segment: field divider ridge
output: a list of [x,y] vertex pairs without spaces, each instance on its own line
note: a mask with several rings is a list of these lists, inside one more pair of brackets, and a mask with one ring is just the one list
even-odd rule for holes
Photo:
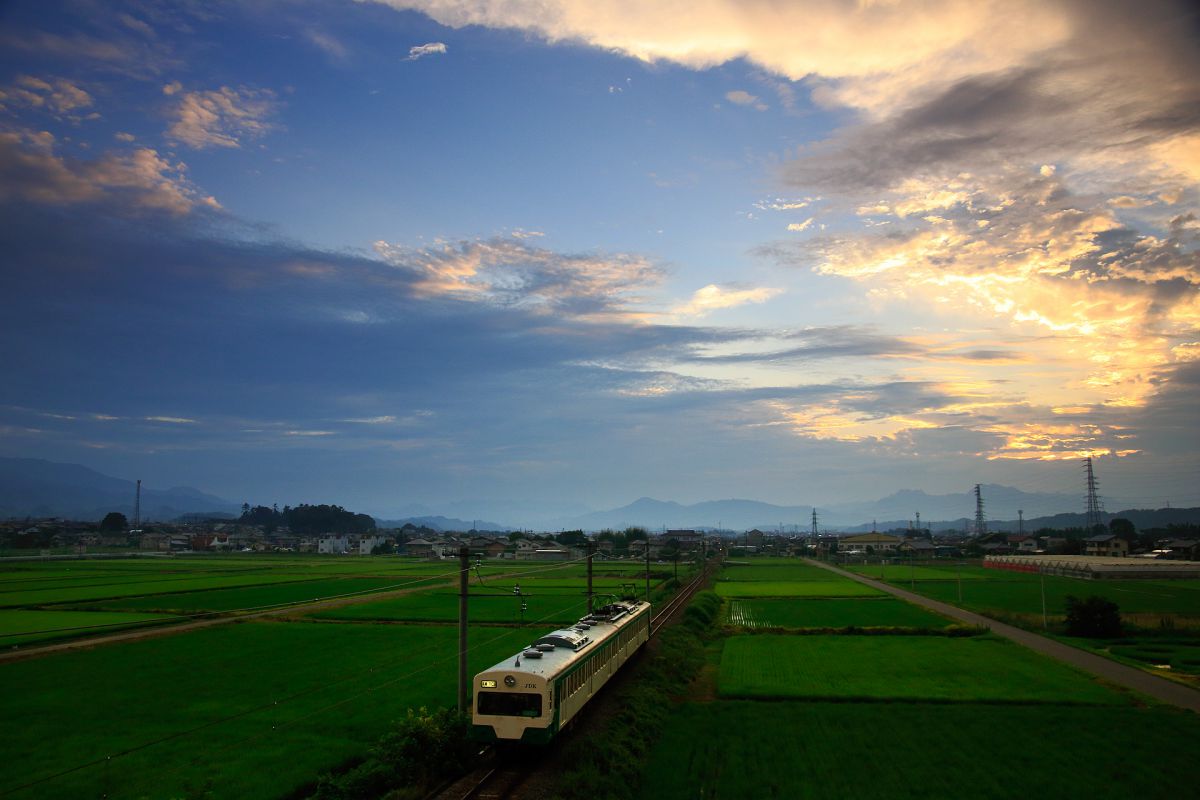
[[984,627],[1027,648],[1068,664],[1102,679],[1151,697],[1158,701],[1200,714],[1200,693],[1190,688],[1094,654],[1045,636],[1010,625],[900,588],[876,579],[861,575],[812,559],[804,559],[810,563],[832,572],[886,592],[894,596],[938,613],[970,624]]

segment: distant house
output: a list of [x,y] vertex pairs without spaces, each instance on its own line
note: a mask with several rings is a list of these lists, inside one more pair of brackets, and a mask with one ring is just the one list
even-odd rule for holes
[[326,535],[319,538],[318,546],[318,553],[325,554],[345,554],[349,548],[349,540],[347,536],[343,535]]
[[435,542],[421,538],[408,541],[405,545],[405,550],[407,555],[419,558],[431,558],[435,557],[434,548]]
[[681,529],[677,530],[668,530],[665,535],[666,540],[674,539],[678,542],[680,551],[697,551],[703,548],[703,535],[695,530],[689,529]]
[[357,552],[361,555],[370,555],[376,547],[387,542],[387,537],[379,535],[364,535],[359,538]]
[[842,537],[839,541],[839,552],[850,550],[865,550],[869,547],[874,551],[884,551],[889,552],[896,551],[904,540],[900,537],[884,533],[866,533]]
[[507,548],[507,543],[501,541],[491,537],[475,537],[470,540],[469,548],[472,555],[478,555],[490,558],[496,558],[501,557]]
[[928,540],[916,538],[905,540],[897,547],[898,551],[918,557],[926,557],[931,558],[936,555],[936,546]]
[[514,557],[518,560],[532,560],[536,552],[539,548],[539,544],[531,540],[522,538],[516,541]]
[[1190,539],[1177,539],[1166,542],[1163,548],[1170,551],[1167,557],[1174,560],[1200,560],[1200,540]]
[[1128,543],[1123,539],[1113,534],[1102,534],[1084,539],[1085,549],[1084,555],[1110,557],[1123,557],[1128,555],[1129,551]]

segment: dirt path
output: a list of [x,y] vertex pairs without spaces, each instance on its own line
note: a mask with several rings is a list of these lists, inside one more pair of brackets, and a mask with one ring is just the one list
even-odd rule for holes
[[914,593],[875,579],[860,575],[811,559],[806,559],[810,563],[941,614],[969,624],[981,626],[1033,650],[1069,664],[1112,683],[1131,689],[1165,703],[1200,713],[1200,692],[1187,687],[1032,632],[1009,625]]
[[414,586],[407,588],[365,594],[347,598],[334,598],[254,612],[222,616],[182,623],[140,628],[104,635],[82,638],[39,646],[33,645],[16,650],[0,653],[0,663],[39,657],[59,652],[91,648],[116,643],[177,634],[223,624],[267,617],[282,617],[401,596],[415,592],[434,589],[457,588],[458,579],[451,582]]

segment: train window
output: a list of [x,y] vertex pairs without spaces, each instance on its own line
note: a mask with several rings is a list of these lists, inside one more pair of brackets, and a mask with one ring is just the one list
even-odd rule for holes
[[530,693],[506,692],[490,692],[479,692],[477,699],[477,713],[484,715],[514,716],[527,717],[540,717],[542,712],[542,695]]

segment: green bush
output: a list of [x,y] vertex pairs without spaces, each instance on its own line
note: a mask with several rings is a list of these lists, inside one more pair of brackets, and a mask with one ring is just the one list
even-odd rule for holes
[[444,708],[431,712],[422,707],[418,712],[408,711],[407,717],[395,723],[393,729],[383,736],[371,750],[367,760],[343,774],[322,776],[313,800],[372,800],[390,792],[390,798],[423,797],[434,785],[447,777],[466,771],[474,749],[468,735],[470,726],[469,717],[455,710]]
[[620,710],[593,736],[576,736],[567,744],[564,761],[569,767],[559,774],[550,796],[564,800],[631,800],[635,797],[643,762],[662,731],[674,706],[673,698],[683,693],[705,664],[704,644],[701,636],[711,629],[719,614],[721,599],[711,592],[700,592],[685,611],[683,623],[663,630],[649,647],[649,651],[636,669],[635,678],[620,688],[616,702]]
[[1092,638],[1110,638],[1119,637],[1122,633],[1122,626],[1118,604],[1098,595],[1093,595],[1082,601],[1074,596],[1066,596],[1066,629],[1068,635]]

